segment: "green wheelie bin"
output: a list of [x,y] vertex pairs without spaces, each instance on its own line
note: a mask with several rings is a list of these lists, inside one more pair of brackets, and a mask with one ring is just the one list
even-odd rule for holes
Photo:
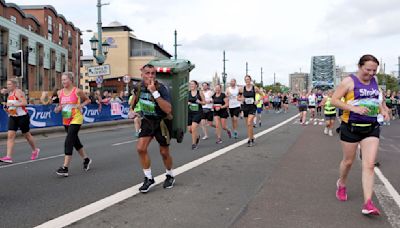
[[167,59],[162,60],[153,60],[148,63],[154,65],[157,71],[156,76],[156,80],[160,82],[166,86],[169,91],[171,97],[172,113],[173,117],[172,122],[172,129],[171,138],[175,138],[179,144],[182,142],[187,127],[188,109],[188,91],[189,75],[191,71],[195,67],[190,61],[178,59],[179,60]]

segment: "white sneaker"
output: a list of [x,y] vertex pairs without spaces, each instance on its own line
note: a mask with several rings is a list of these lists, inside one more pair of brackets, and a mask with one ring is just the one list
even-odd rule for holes
[[333,136],[333,134],[332,130],[329,130],[329,136]]
[[324,130],[324,134],[327,135],[328,133],[328,128],[325,127]]
[[207,140],[208,138],[208,136],[204,136],[203,135],[202,140]]

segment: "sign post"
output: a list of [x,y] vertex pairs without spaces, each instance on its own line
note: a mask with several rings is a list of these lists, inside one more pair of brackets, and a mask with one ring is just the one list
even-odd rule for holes
[[104,65],[88,67],[88,76],[93,77],[97,76],[101,76],[110,75],[110,65],[106,64]]

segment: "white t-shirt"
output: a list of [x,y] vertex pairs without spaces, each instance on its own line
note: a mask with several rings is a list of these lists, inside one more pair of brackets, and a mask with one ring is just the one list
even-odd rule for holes
[[229,108],[237,108],[241,106],[241,105],[240,101],[237,100],[239,93],[239,87],[237,86],[233,88],[232,87],[228,87],[228,91],[230,96],[229,97]]
[[[213,96],[213,91],[209,90],[202,92],[204,93],[205,101],[207,102],[211,101],[211,102],[213,101],[212,94]],[[213,107],[213,103],[207,103],[204,105],[202,105],[202,108],[205,109],[212,109]]]
[[316,98],[315,94],[312,94],[308,96],[309,106],[316,106]]

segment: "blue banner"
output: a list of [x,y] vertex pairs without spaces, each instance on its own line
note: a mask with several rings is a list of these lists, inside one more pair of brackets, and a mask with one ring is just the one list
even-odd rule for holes
[[[129,105],[126,103],[113,103],[109,105],[103,105],[100,111],[99,106],[94,104],[90,104],[84,107],[82,111],[84,118],[84,123],[93,123],[97,122],[117,120],[124,119],[128,119]],[[30,128],[42,128],[58,126],[62,126],[62,120],[61,113],[55,113],[54,109],[56,105],[29,105],[26,107],[30,116]],[[1,106],[0,113],[0,132],[6,132],[8,129],[8,115]]]

